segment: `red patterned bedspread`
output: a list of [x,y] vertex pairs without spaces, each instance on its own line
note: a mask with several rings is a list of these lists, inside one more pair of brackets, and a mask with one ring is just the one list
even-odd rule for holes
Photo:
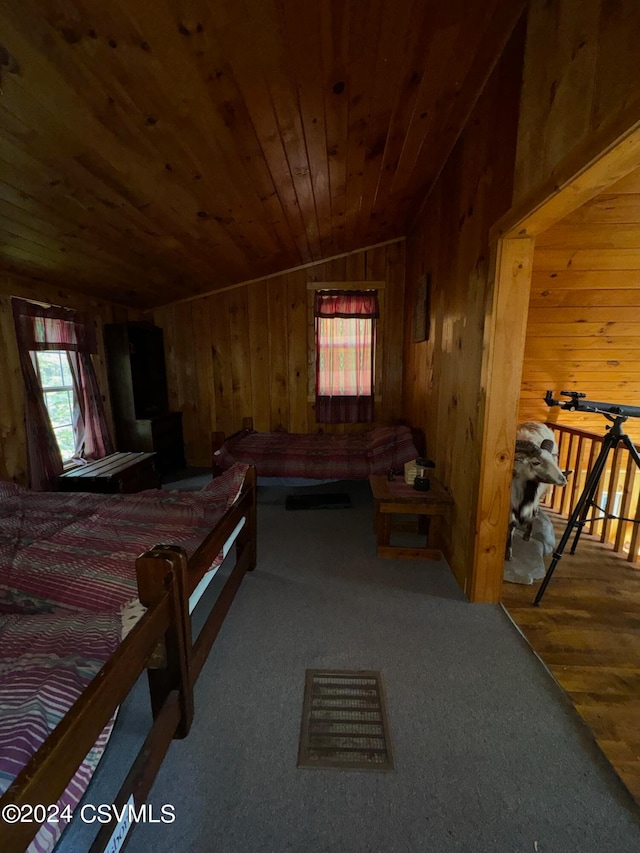
[[[240,494],[248,465],[235,465],[196,494],[153,490],[125,496],[32,492],[10,483],[0,482],[0,796],[62,718],[120,643],[122,627],[121,608],[137,596],[135,557],[158,542],[181,544],[190,556]],[[69,804],[72,810],[82,797],[109,738],[113,721],[109,722],[82,763],[59,801],[60,809]],[[29,853],[47,853],[52,850],[67,821],[60,814],[60,821],[45,823],[28,849]],[[218,555],[211,568],[219,564],[223,555]]]
[[[75,613],[71,616],[58,616],[46,614],[0,616],[0,796],[57,725],[115,649],[120,639],[120,618],[116,613],[90,614]],[[85,758],[58,802],[58,819],[44,824],[28,848],[29,853],[45,853],[51,851],[67,822],[67,806],[71,813],[84,793],[107,743],[113,724],[113,718],[103,730],[96,743]],[[48,817],[55,818],[56,814],[49,810]]]
[[152,490],[130,495],[93,495],[81,493],[47,493],[33,492],[8,483],[0,483],[0,612],[119,611],[130,600],[137,597],[135,557],[158,542],[179,544],[191,555],[240,493],[247,466],[239,464],[200,492],[171,492]]
[[305,434],[244,432],[231,439],[214,455],[214,459],[222,470],[226,470],[237,461],[254,465],[259,476],[296,477],[320,479],[365,479],[371,474],[386,474],[391,469],[400,470],[405,462],[415,459],[418,455],[410,430],[407,426],[378,427],[366,433],[356,434]]

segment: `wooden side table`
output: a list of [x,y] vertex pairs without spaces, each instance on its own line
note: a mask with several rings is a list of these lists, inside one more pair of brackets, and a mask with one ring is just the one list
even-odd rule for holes
[[[453,500],[443,486],[434,479],[430,477],[431,487],[427,492],[418,491],[399,478],[390,481],[384,475],[370,475],[369,480],[374,500],[374,520],[377,542],[377,556],[384,558],[419,559],[441,559],[440,522],[443,518],[448,519],[453,505]],[[428,516],[430,521],[428,541],[429,547],[415,547],[391,546],[390,541],[392,529],[392,518],[393,514],[414,514],[420,517]]]
[[132,493],[146,489],[159,488],[160,483],[155,466],[155,453],[118,452],[83,466],[74,468],[59,476],[58,481],[60,491],[73,491],[103,493]]

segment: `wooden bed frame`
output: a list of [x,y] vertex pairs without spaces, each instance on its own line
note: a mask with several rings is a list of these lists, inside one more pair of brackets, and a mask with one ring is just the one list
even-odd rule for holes
[[[188,561],[183,548],[164,544],[156,546],[136,559],[136,571],[140,601],[147,611],[69,711],[9,787],[0,801],[0,808],[10,804],[22,807],[57,803],[76,770],[117,708],[125,698],[143,670],[147,668],[153,719],[153,724],[114,802],[118,809],[132,800],[136,810],[143,804],[172,739],[187,737],[194,715],[193,688],[245,573],[256,568],[256,475],[255,468],[249,467],[240,496]],[[195,642],[192,638],[188,599],[243,517],[247,520],[237,535],[235,563]],[[41,824],[23,822],[11,824],[1,821],[0,826],[0,850],[25,850]],[[102,853],[110,842],[116,825],[114,816],[111,823],[103,825],[88,853]],[[127,839],[125,835],[122,845],[111,849],[121,850]]]
[[226,441],[234,438],[246,432],[252,432],[254,428],[253,421],[253,417],[246,417],[242,419],[242,428],[229,436],[225,435],[224,431],[212,431],[211,438],[212,469],[214,478],[222,474],[223,472],[216,462],[215,457],[215,453],[220,450]]

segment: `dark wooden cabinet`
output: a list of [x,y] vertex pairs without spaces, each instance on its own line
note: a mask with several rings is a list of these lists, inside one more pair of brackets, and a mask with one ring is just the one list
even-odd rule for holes
[[133,323],[105,324],[104,331],[111,399],[119,451],[155,452],[158,471],[163,473],[185,467],[185,462],[181,412],[169,412],[164,351],[162,330],[150,323],[132,322]]
[[121,449],[151,452],[156,452],[156,464],[159,471],[165,473],[186,467],[182,427],[182,412],[169,412],[165,414],[147,419],[130,419],[120,422],[118,429],[118,438]]
[[150,418],[165,414],[169,411],[162,329],[150,323],[140,322],[105,324],[104,331],[112,403],[115,417],[122,419]]

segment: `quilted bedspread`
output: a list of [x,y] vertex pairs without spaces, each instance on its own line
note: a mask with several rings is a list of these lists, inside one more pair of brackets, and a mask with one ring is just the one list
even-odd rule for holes
[[181,545],[190,556],[239,495],[247,465],[237,465],[200,492],[170,492],[151,490],[130,495],[96,495],[80,493],[47,493],[33,492],[8,483],[0,483],[0,612],[51,613],[79,610],[96,612],[117,611],[137,595],[134,558],[160,541]]
[[[135,557],[158,542],[181,544],[190,556],[240,494],[248,465],[235,465],[200,492],[181,493],[152,490],[130,495],[98,495],[79,493],[36,493],[10,483],[0,482],[0,796],[60,721],[122,640],[122,611],[137,598]],[[71,812],[82,797],[111,733],[113,719],[105,728],[75,774],[59,802],[59,820],[43,824],[27,853],[50,853],[66,823],[62,810],[69,805]],[[212,564],[212,569],[222,561],[221,553]]]
[[[58,616],[46,614],[0,616],[0,794],[4,793],[12,781],[70,708],[115,649],[120,640],[120,618],[114,613],[92,614],[77,613],[70,616]],[[103,730],[94,746],[85,758],[58,802],[58,819],[44,824],[29,847],[29,853],[43,853],[52,849],[67,822],[64,810],[67,805],[71,813],[84,793],[107,743],[113,724],[112,719]],[[47,816],[56,817],[50,810]]]
[[255,465],[258,476],[299,477],[321,479],[365,479],[371,474],[386,474],[391,469],[400,471],[405,462],[415,459],[418,454],[413,441],[411,430],[407,426],[378,427],[366,433],[354,434],[304,434],[244,432],[226,442],[213,457],[222,470],[226,470],[238,461]]

